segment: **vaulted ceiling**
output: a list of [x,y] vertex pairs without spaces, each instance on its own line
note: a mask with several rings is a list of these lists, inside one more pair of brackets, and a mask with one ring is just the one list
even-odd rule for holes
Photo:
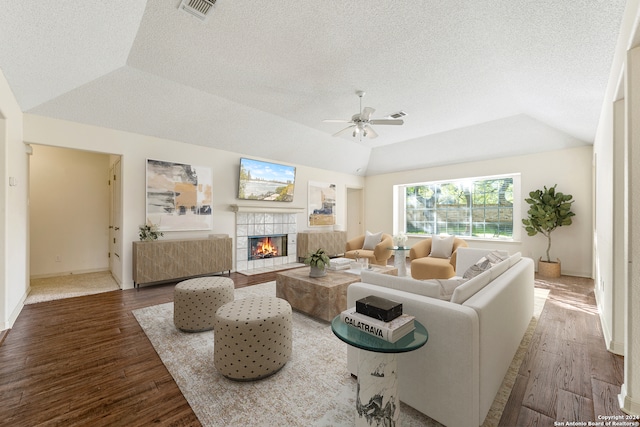
[[[0,66],[24,112],[218,148],[248,155],[349,173],[373,174],[572,147],[593,143],[625,2],[621,0],[423,0],[389,1],[371,0],[317,1],[301,0],[256,1],[218,0],[204,22],[180,9],[180,0],[135,0],[35,2],[0,0]],[[350,119],[360,108],[356,90],[366,91],[362,104],[376,109],[374,119],[401,110],[407,113],[404,126],[373,126],[379,136],[374,139],[352,137],[350,132],[332,138],[345,124],[325,123],[322,119]]]

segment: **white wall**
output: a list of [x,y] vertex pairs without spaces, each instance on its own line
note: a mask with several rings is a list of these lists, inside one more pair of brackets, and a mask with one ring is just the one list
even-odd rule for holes
[[640,312],[637,305],[640,300],[640,252],[638,242],[640,242],[640,216],[636,215],[640,207],[640,169],[636,166],[640,165],[640,40],[636,40],[633,47],[628,52],[627,58],[625,87],[626,115],[626,142],[628,146],[627,161],[629,166],[628,171],[628,223],[627,231],[628,237],[628,282],[625,287],[625,309],[624,382],[621,386],[619,401],[624,411],[632,414],[640,415]]
[[38,145],[33,145],[33,153],[30,160],[30,278],[75,273],[73,274],[109,270],[109,192],[108,183],[110,155]]
[[[401,184],[513,173],[521,173],[521,217],[525,217],[528,206],[524,200],[529,192],[545,186],[558,185],[557,190],[567,194],[572,194],[574,198],[573,210],[576,215],[571,226],[556,229],[552,235],[551,257],[561,259],[563,274],[590,277],[592,273],[592,194],[591,190],[592,178],[592,150],[591,146],[484,161],[459,164],[427,169],[415,170],[367,177],[365,191],[365,223],[369,231],[393,232],[393,211],[384,207],[393,205],[393,185]],[[523,231],[521,241],[511,242],[468,240],[471,247],[493,247],[506,250],[511,253],[519,251],[525,256],[537,259],[545,254],[547,241],[545,237],[540,235],[529,237]],[[515,219],[514,227],[522,226],[519,220]]]
[[[2,205],[2,210],[0,228],[0,236],[2,243],[0,251],[0,329],[5,329],[11,327],[20,310],[28,289],[27,224],[28,213],[27,198],[28,169],[27,154],[23,142],[23,115],[3,74],[0,69],[0,124],[0,157],[2,174],[0,178],[0,198]],[[14,185],[9,185],[10,178]]]
[[[336,183],[338,195],[337,224],[346,224],[346,187],[364,187],[363,177],[296,165],[296,184],[293,203],[239,201],[236,197],[240,154],[146,136],[33,115],[24,114],[24,140],[31,143],[122,155],[123,215],[122,223],[123,259],[123,288],[132,288],[132,247],[131,242],[138,239],[138,226],[145,222],[145,159],[150,158],[211,167],[213,172],[213,231],[165,232],[164,240],[195,237],[205,237],[213,233],[235,237],[235,213],[230,210],[230,204],[272,206],[307,207],[307,189],[308,181]],[[306,212],[298,215],[298,230],[306,229],[307,219]]]
[[633,35],[636,29],[640,5],[639,0],[632,0],[627,2],[609,78],[594,143],[594,156],[597,162],[595,182],[595,191],[597,195],[594,244],[596,256],[595,261],[595,293],[606,343],[608,349],[618,354],[622,354],[624,350],[625,301],[624,297],[627,280],[625,253],[627,249],[627,238],[624,225],[627,220],[625,201],[624,176],[625,172],[623,151],[625,127],[624,73],[627,56],[627,51],[632,44]]

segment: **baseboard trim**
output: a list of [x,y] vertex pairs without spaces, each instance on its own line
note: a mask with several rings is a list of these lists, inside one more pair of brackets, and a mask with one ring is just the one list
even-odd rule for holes
[[6,329],[1,331],[0,332],[0,345],[1,347],[3,343],[10,330],[11,329]]
[[109,272],[109,269],[88,269],[84,270],[78,270],[62,272],[53,273],[36,275],[31,275],[30,280],[38,279],[42,279],[56,277],[71,275],[76,275],[94,273],[105,272]]
[[640,415],[640,401],[635,400],[629,396],[628,396],[626,388],[626,384],[623,383],[621,387],[621,392],[618,396],[619,404],[622,411],[628,414],[633,415]]
[[[609,325],[606,320],[605,316],[599,315],[601,326],[603,332],[603,336],[607,350],[612,353],[619,355],[624,356],[624,342],[619,342],[612,339],[611,333],[611,329]],[[602,296],[600,291],[597,289],[595,289],[595,295],[596,303],[599,313],[603,312],[601,300]]]
[[10,330],[24,307],[24,303],[30,290],[30,286],[28,286],[26,291],[23,295],[13,311],[9,317],[2,326],[2,330]]

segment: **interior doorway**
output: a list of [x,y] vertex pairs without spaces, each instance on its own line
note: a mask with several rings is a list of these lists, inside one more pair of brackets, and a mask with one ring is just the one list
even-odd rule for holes
[[347,220],[347,240],[348,240],[365,234],[364,219],[364,192],[362,188],[353,188],[347,187],[347,210],[346,214]]
[[[29,277],[32,281],[54,277],[89,276],[93,273],[108,272],[121,288],[122,267],[121,262],[111,262],[111,258],[119,259],[121,251],[122,189],[120,178],[121,157],[108,154],[66,148],[32,144],[32,154],[29,158],[29,196],[30,200],[29,219]],[[107,177],[112,177],[117,176],[117,185],[110,186]],[[118,226],[117,234],[112,235],[111,224]],[[117,251],[118,257],[109,255]]]

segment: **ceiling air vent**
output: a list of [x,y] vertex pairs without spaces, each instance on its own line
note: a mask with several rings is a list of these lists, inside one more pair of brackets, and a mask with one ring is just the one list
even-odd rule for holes
[[217,0],[182,0],[179,9],[184,11],[204,21],[212,10],[213,6]]
[[388,115],[389,118],[395,119],[399,119],[407,115],[404,111],[398,111],[398,112]]

